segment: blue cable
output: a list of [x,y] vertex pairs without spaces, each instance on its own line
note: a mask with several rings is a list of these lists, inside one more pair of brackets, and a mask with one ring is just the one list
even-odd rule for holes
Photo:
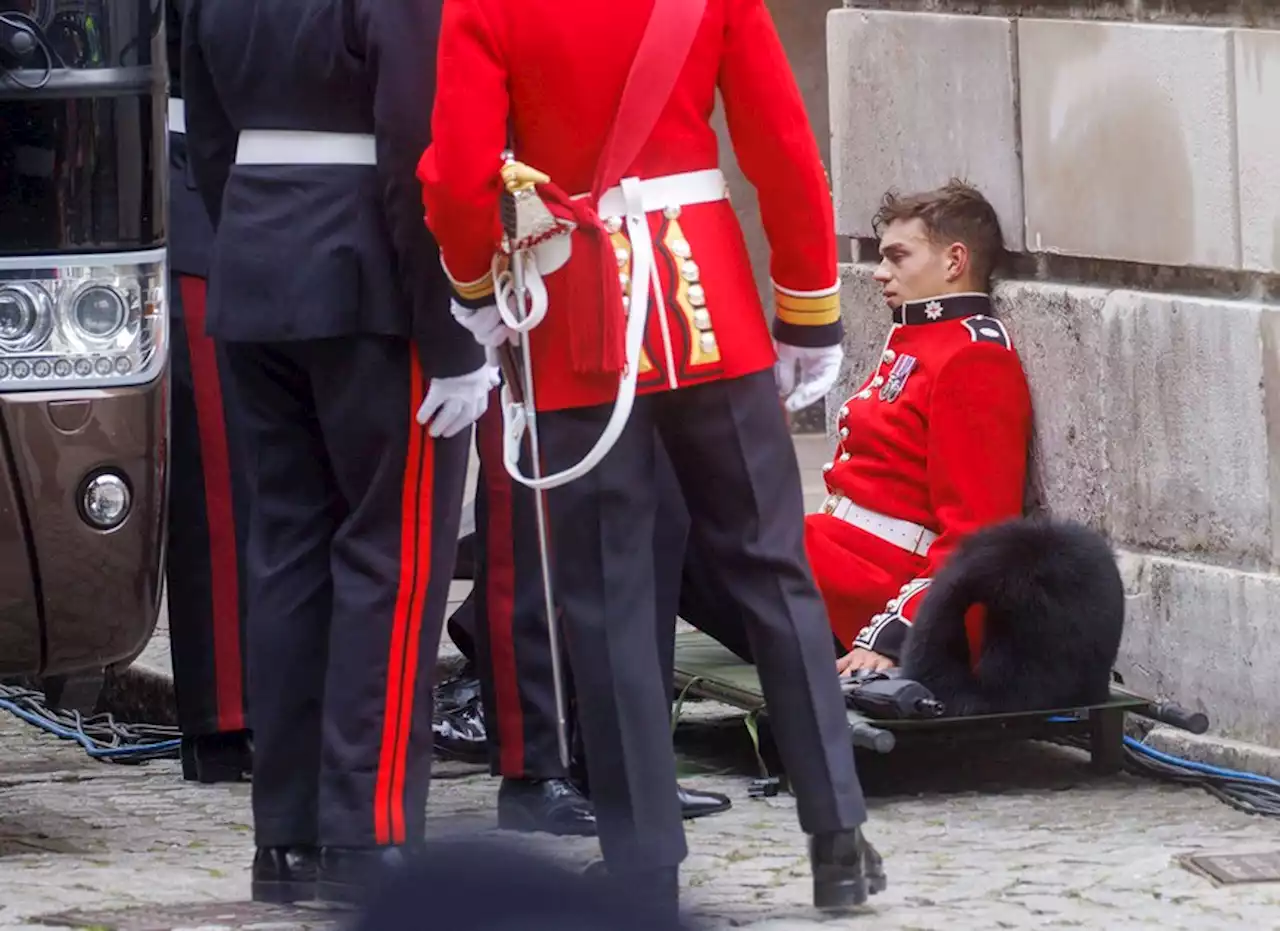
[[1163,752],[1142,743],[1127,735],[1124,739],[1126,745],[1161,762],[1218,777],[1240,780],[1273,787],[1280,787],[1280,781],[1261,775],[1228,769],[1177,757]]
[[[1129,736],[1125,736],[1124,741],[1127,746],[1162,763],[1216,777],[1233,779],[1267,786],[1280,788],[1280,781],[1266,776],[1223,768],[1174,756],[1147,745]],[[1082,719],[1072,716],[1052,716],[1048,720],[1054,723],[1073,723]]]
[[96,747],[93,742],[87,735],[61,726],[47,719],[34,714],[7,699],[0,699],[0,709],[7,710],[22,720],[64,739],[73,740],[81,745],[91,758],[102,759],[125,758],[136,755],[151,755],[180,748],[181,741],[177,739],[157,743],[105,748]]

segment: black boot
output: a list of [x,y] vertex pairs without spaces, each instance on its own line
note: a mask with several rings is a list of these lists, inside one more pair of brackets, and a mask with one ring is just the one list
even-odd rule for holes
[[380,882],[390,873],[403,867],[406,861],[405,850],[396,846],[374,847],[342,847],[326,846],[321,848],[316,887],[317,898],[322,902],[349,905],[363,905],[366,890],[372,885]]
[[524,832],[541,832],[564,836],[596,836],[596,821],[591,803],[569,779],[521,779],[503,778],[498,799],[498,820],[500,829]]
[[251,870],[251,892],[253,901],[280,904],[315,900],[316,894],[318,852],[315,847],[307,846],[291,847],[257,847]]
[[238,731],[181,737],[180,755],[184,780],[206,784],[243,781],[251,777],[252,767],[252,749],[248,731]]
[[882,893],[887,884],[880,855],[865,838],[859,828],[846,831],[815,835],[809,841],[815,908],[827,911],[839,912],[865,904],[869,894]]
[[719,793],[698,791],[678,784],[677,789],[683,820],[691,820],[726,811],[733,807],[729,797]]

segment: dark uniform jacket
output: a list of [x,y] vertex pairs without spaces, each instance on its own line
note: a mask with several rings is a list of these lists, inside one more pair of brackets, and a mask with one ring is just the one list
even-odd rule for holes
[[[425,225],[415,167],[429,142],[440,0],[186,0],[181,59],[191,169],[217,231],[210,266],[208,332],[217,338],[242,341],[274,341],[372,334],[415,337],[427,376],[451,376],[473,371],[483,363],[483,351],[449,313],[450,292],[435,243]],[[378,165],[235,165],[238,132],[248,129],[374,134]]]
[[[169,136],[169,204],[168,255],[171,272],[181,275],[207,277],[210,252],[213,240],[213,230],[204,204],[199,195],[188,157],[185,133],[170,131]],[[180,60],[181,20],[179,5],[183,0],[173,0],[166,6],[169,79],[169,93],[172,98],[181,98]],[[170,306],[176,311],[181,307],[180,302],[172,302]]]

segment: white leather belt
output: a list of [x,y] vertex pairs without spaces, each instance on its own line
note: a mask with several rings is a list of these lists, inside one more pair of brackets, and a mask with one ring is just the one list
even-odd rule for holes
[[[669,207],[680,207],[719,201],[728,197],[729,193],[724,175],[720,169],[708,169],[647,179],[639,181],[639,192],[642,208],[645,213],[663,210]],[[601,218],[623,217],[627,210],[626,200],[621,187],[607,189],[600,199],[597,212]]]
[[236,156],[236,165],[350,165],[373,166],[377,164],[375,138],[366,134],[309,131],[259,130],[242,130],[239,135]]
[[186,134],[185,109],[185,102],[181,99],[171,97],[168,101],[168,131],[180,134]]
[[861,507],[842,495],[834,494],[827,497],[821,512],[850,524],[882,540],[916,555],[925,556],[938,535],[924,527],[906,520],[889,517]]

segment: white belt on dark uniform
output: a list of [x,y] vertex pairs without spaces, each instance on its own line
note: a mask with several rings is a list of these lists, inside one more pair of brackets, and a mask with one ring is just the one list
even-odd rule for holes
[[185,105],[183,99],[170,97],[168,101],[168,131],[180,134],[186,134]]
[[373,166],[377,165],[375,137],[369,134],[283,130],[242,130],[239,135],[236,156],[236,165],[345,165]]
[[842,495],[832,494],[827,497],[820,512],[850,524],[901,549],[925,557],[938,535],[924,527],[906,520],[889,517],[861,507]]

